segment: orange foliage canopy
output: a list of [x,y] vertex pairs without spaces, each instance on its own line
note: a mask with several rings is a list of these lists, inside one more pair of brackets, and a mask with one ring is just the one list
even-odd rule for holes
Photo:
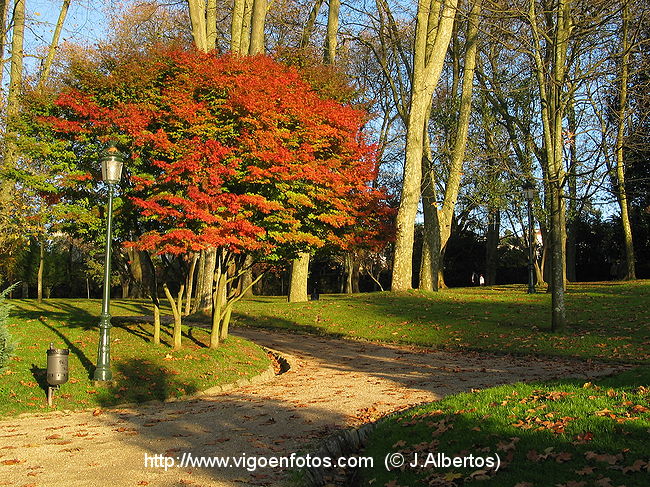
[[374,146],[367,143],[362,131],[366,113],[321,96],[295,70],[265,57],[234,57],[188,51],[162,52],[147,60],[116,68],[107,78],[85,83],[58,96],[59,117],[49,117],[49,123],[59,132],[81,136],[115,136],[132,151],[130,164],[131,198],[151,229],[131,244],[139,248],[174,254],[216,246],[236,253],[256,251],[270,256],[291,255],[298,251],[330,245],[341,248],[360,245],[380,246],[391,214],[384,202],[384,192],[373,187],[378,172]]

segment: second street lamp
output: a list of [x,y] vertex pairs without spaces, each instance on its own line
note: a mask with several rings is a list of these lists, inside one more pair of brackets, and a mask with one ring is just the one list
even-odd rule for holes
[[112,381],[112,373],[110,367],[110,339],[111,317],[109,310],[110,302],[111,247],[112,239],[112,211],[114,191],[114,186],[120,181],[123,163],[123,157],[113,144],[101,155],[102,178],[108,187],[108,198],[105,255],[102,309],[99,326],[99,338],[97,363],[93,378],[96,381]]
[[532,203],[535,196],[535,186],[529,181],[523,185],[523,196],[527,202],[528,224],[529,255],[528,262],[528,288],[527,293],[531,294],[536,292],[534,280],[534,261],[535,243],[534,226],[532,208]]

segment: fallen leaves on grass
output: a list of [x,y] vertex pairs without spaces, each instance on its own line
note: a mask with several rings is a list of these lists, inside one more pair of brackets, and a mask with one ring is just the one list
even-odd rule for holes
[[576,445],[579,444],[585,444],[593,440],[594,434],[588,431],[586,432],[577,434],[575,437],[575,441],[571,442]]
[[585,458],[588,460],[593,460],[610,464],[610,465],[614,465],[623,459],[623,455],[619,453],[615,455],[605,453],[601,454],[591,451],[587,451],[585,454]]

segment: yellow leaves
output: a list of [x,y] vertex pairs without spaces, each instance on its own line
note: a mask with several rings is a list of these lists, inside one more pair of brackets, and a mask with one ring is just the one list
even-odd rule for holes
[[292,206],[313,208],[315,205],[307,195],[290,191],[284,193],[287,198],[287,202]]
[[566,416],[556,419],[555,421],[551,420],[554,416],[553,413],[549,413],[544,416],[549,419],[544,420],[538,417],[531,417],[529,416],[523,419],[520,419],[511,425],[518,428],[525,429],[533,429],[542,430],[547,429],[552,431],[556,434],[564,433],[565,428],[569,421],[575,420],[575,418]]

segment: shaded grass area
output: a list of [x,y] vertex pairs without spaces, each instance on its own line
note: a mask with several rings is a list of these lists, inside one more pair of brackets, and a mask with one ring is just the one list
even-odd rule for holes
[[550,333],[550,296],[545,293],[527,295],[523,286],[478,287],[449,289],[434,293],[414,291],[405,293],[380,293],[349,295],[322,295],[320,300],[306,303],[288,303],[282,297],[255,297],[241,302],[234,311],[236,323],[253,326],[291,329],[310,333],[439,347],[453,350],[472,349],[498,352],[568,356],[633,363],[646,363],[650,357],[650,281],[572,284],[566,293],[568,326],[562,333]]
[[[596,382],[566,381],[501,386],[474,393],[459,394],[387,419],[372,433],[369,445],[363,454],[375,458],[375,469],[361,471],[361,486],[444,486],[451,487],[463,485],[536,487],[541,486],[578,487],[647,486],[650,475],[650,453],[647,442],[650,429],[650,368],[643,367]],[[387,473],[383,459],[389,454],[402,454],[407,465]],[[467,468],[452,466],[445,458],[463,457]],[[489,458],[495,459],[496,454],[501,459],[498,471],[486,467]],[[398,464],[400,456],[391,459]]]
[[[40,412],[48,409],[46,405],[46,351],[52,342],[56,348],[69,348],[69,381],[55,393],[55,409],[73,409],[110,406],[118,404],[159,400],[188,395],[219,385],[230,383],[259,374],[270,366],[270,360],[264,350],[251,342],[232,336],[216,350],[209,350],[209,330],[183,326],[183,348],[175,351],[171,349],[171,330],[163,326],[160,347],[151,342],[153,327],[145,323],[120,323],[119,318],[114,318],[111,333],[111,366],[114,380],[107,386],[93,386],[92,376],[97,355],[99,313],[101,304],[99,300],[68,300],[52,299],[39,304],[31,300],[11,300],[14,307],[8,323],[8,329],[17,343],[15,356],[0,375],[0,416],[9,416],[24,412]],[[114,301],[111,310],[113,315],[138,316],[147,313],[145,301]]]

